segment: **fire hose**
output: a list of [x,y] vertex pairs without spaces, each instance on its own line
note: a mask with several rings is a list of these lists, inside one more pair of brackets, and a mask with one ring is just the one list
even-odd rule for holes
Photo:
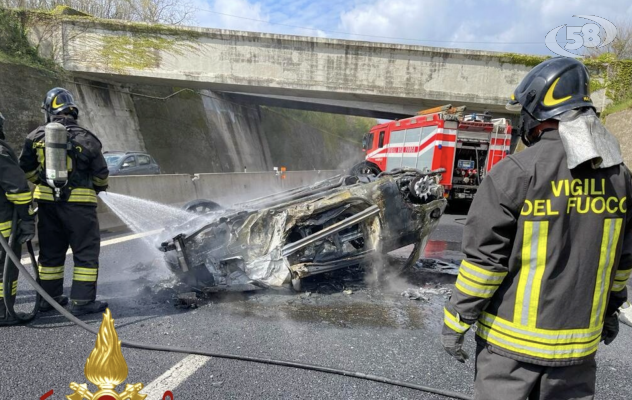
[[[371,381],[420,391],[439,395],[451,398],[465,400],[472,400],[472,398],[457,392],[433,388],[370,374],[296,362],[230,354],[176,347],[156,345],[123,340],[122,346],[129,348],[186,354],[190,354],[217,358],[250,362],[314,371]],[[68,320],[91,333],[97,335],[98,330],[77,318],[60,305],[41,287],[36,279],[32,276],[12,249],[9,243],[13,243],[17,238],[17,220],[12,226],[12,231],[9,242],[0,234],[0,244],[6,253],[7,257],[4,270],[5,275],[8,271],[9,259],[13,262],[25,279],[37,292],[35,309],[26,317],[19,318],[26,322],[33,320],[39,308],[40,296]],[[5,296],[4,300],[8,310],[14,315],[18,315],[14,310],[11,296]],[[37,266],[32,246],[29,241],[28,246],[33,267]],[[8,279],[4,278],[5,293],[12,293],[5,290],[11,286],[7,284]]]
[[[39,310],[41,297],[38,291],[36,294],[34,309],[29,313],[25,314],[16,313],[14,309],[14,297],[12,294],[13,289],[12,287],[13,283],[11,271],[11,258],[6,256],[3,268],[3,283],[4,301],[7,314],[22,323],[27,323],[34,319]],[[14,209],[12,221],[11,231],[7,245],[9,249],[12,249],[17,239],[18,215],[17,211]],[[34,251],[31,241],[27,241],[27,249],[31,260],[31,264],[33,268],[37,267]],[[0,249],[0,260],[3,257],[6,250],[6,246]]]

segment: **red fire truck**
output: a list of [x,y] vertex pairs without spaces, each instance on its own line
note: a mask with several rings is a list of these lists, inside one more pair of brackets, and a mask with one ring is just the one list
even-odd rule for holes
[[373,174],[405,167],[428,171],[444,168],[446,172],[442,174],[440,182],[445,188],[446,197],[450,200],[471,200],[482,180],[492,167],[509,154],[512,128],[509,120],[503,118],[493,119],[489,113],[464,115],[465,107],[454,107],[448,105],[423,111],[410,118],[393,121],[375,126],[364,138],[363,149],[366,153],[365,161],[353,167],[352,173]]

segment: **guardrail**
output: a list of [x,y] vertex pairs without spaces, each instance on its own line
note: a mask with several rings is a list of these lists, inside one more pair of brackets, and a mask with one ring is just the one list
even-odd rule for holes
[[[132,196],[164,204],[178,206],[196,199],[208,199],[225,206],[300,186],[311,184],[339,174],[343,171],[333,170],[321,171],[288,171],[284,173],[285,178],[274,172],[220,173],[208,173],[191,175],[181,174],[169,175],[121,176],[110,177],[110,183],[109,192]],[[112,231],[122,229],[125,225],[103,202],[99,200],[98,213],[101,230],[108,230]]]

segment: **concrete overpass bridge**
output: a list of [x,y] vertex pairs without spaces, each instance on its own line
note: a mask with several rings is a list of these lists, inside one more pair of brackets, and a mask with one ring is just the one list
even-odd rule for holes
[[504,105],[511,92],[531,67],[523,63],[528,57],[489,52],[270,34],[188,27],[172,27],[101,20],[84,17],[51,17],[37,19],[30,31],[31,40],[38,45],[42,54],[53,58],[67,70],[89,78],[107,79],[121,82],[144,83],[213,90],[228,93],[238,99],[266,105],[385,118],[396,118],[413,115],[418,110],[448,103],[467,106],[472,111],[490,110],[499,116],[505,113]]

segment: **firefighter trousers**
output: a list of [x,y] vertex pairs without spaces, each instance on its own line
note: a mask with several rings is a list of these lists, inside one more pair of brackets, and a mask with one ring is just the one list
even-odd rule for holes
[[94,301],[96,296],[100,247],[100,235],[96,207],[89,205],[64,202],[50,203],[40,202],[38,214],[38,233],[40,250],[38,264],[40,284],[52,298],[63,294],[64,266],[68,247],[72,248],[74,265],[72,287],[70,297],[73,301]]
[[[19,271],[12,261],[9,260],[9,272],[7,277],[4,276],[4,267],[7,256],[3,249],[0,245],[0,251],[2,252],[2,256],[0,259],[0,319],[5,318],[6,314],[6,311],[4,299],[6,297],[10,299],[10,301],[14,302],[17,291],[18,279]],[[16,240],[13,246],[13,251],[20,259],[21,255],[22,245]],[[11,293],[5,293],[4,291],[4,280],[10,281]],[[3,231],[3,235],[8,241],[9,232],[6,232],[6,236]]]
[[594,400],[596,373],[596,363],[594,359],[590,359],[579,365],[563,367],[548,367],[517,361],[494,353],[479,343],[476,352],[475,387],[475,400]]

